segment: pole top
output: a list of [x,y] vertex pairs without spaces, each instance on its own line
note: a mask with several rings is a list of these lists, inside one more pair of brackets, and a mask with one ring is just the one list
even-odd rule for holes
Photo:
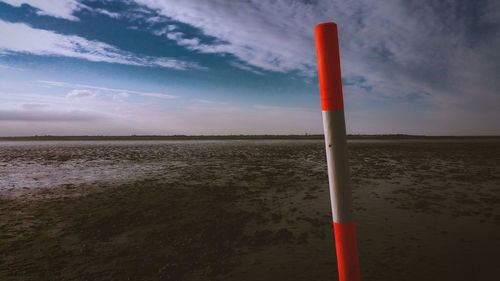
[[315,30],[318,30],[326,28],[336,28],[337,26],[338,25],[334,22],[324,22],[326,23],[321,23],[317,25],[316,24]]
[[316,25],[315,30],[316,44],[318,64],[318,72],[321,97],[322,110],[339,110],[344,108],[343,101],[340,65],[340,63],[337,24],[333,22],[327,22]]

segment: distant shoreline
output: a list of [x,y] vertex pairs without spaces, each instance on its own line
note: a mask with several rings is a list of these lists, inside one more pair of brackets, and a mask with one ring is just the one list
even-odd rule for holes
[[[41,136],[26,136],[0,137],[0,141],[100,141],[98,140],[105,141],[111,140],[115,141],[138,140],[288,140],[307,140],[322,139],[325,137],[321,134],[314,135],[167,135],[142,135],[120,136],[55,136],[51,135]],[[500,136],[432,136],[414,135],[393,134],[389,135],[348,135],[348,140],[394,140],[427,139],[431,140],[448,139],[488,139],[492,140],[496,139],[500,140]]]

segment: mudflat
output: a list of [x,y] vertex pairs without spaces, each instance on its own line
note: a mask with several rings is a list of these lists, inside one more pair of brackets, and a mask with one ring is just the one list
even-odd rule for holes
[[[334,280],[338,278],[331,217],[324,145],[323,140],[155,140],[151,141],[24,141],[0,142],[0,280]],[[349,146],[355,220],[357,229],[362,280],[496,280],[500,274],[500,143],[497,139],[424,140],[379,140],[350,140]]]

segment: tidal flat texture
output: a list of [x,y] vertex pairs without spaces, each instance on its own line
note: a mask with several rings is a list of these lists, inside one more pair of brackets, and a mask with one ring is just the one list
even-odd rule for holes
[[[317,140],[230,140],[224,141],[76,141],[0,142],[0,280],[326,280],[337,280],[338,276],[333,238],[324,142]],[[500,142],[496,140],[471,140],[399,141],[350,141],[349,146],[354,206],[362,280],[500,280]]]

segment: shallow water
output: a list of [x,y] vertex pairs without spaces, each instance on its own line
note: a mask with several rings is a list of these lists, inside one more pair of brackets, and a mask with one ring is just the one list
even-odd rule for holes
[[[0,280],[75,279],[80,280],[138,278],[146,280],[331,280],[337,277],[323,142],[318,140],[240,140],[236,141],[90,141],[0,142]],[[354,206],[362,280],[495,280],[500,273],[500,142],[471,140],[449,141],[362,141],[349,141]]]

